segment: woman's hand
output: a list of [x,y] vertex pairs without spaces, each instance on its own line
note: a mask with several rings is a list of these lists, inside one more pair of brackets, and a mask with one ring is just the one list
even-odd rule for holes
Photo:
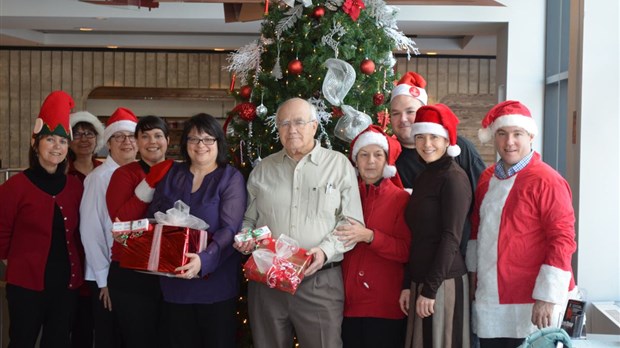
[[400,295],[399,302],[400,308],[403,313],[408,316],[409,315],[410,297],[410,289],[406,289],[402,290]]
[[421,295],[417,297],[416,304],[416,314],[421,318],[425,318],[431,316],[434,312],[434,305],[435,301],[436,300],[427,298]]
[[99,300],[102,301],[104,308],[110,310],[108,311],[112,311],[112,306],[111,299],[110,299],[108,287],[102,287],[104,288],[100,288]]
[[186,265],[176,268],[175,272],[183,272],[185,273],[176,274],[175,277],[180,278],[187,279],[191,279],[199,276],[201,269],[201,260],[198,254],[194,253],[186,253],[186,255],[190,260]]
[[345,247],[347,247],[356,243],[361,242],[369,243],[373,240],[374,236],[374,232],[372,230],[365,228],[362,224],[355,220],[350,218],[347,218],[349,225],[342,225],[338,226],[334,232],[338,239],[343,242]]

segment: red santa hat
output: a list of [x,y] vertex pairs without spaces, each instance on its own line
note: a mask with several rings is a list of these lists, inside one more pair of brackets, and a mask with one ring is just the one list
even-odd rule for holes
[[507,100],[496,105],[488,112],[482,121],[482,127],[478,132],[478,136],[481,142],[485,143],[491,140],[496,132],[499,128],[512,126],[522,128],[532,135],[536,135],[538,131],[536,123],[532,117],[528,108],[518,101],[511,100]]
[[134,133],[138,122],[137,118],[132,111],[126,108],[119,107],[110,117],[106,123],[106,127],[103,134],[103,141],[105,144],[114,133],[121,131],[126,131]]
[[460,154],[461,150],[457,143],[457,127],[459,120],[449,107],[443,104],[436,104],[428,106],[423,106],[417,110],[415,121],[412,126],[412,136],[419,134],[432,134],[444,137],[449,140],[449,145],[447,149],[447,154],[452,157],[456,157]]
[[407,72],[398,82],[396,87],[392,91],[390,100],[393,100],[396,96],[401,95],[407,95],[413,97],[417,99],[424,105],[428,105],[428,96],[426,90],[424,89],[426,86],[426,82],[424,78],[420,75],[414,72]]
[[56,135],[70,139],[72,139],[72,135],[69,120],[69,115],[71,110],[75,105],[72,97],[63,91],[53,91],[47,96],[42,105],[39,115],[35,121],[33,131],[33,135]]
[[395,167],[395,163],[402,150],[400,143],[394,136],[388,136],[378,125],[371,125],[355,137],[351,143],[351,149],[350,156],[352,162],[356,164],[356,157],[360,150],[364,147],[372,144],[380,146],[386,153],[386,164],[383,171],[383,178],[391,178],[394,183],[398,186],[403,187],[402,183]]
[[104,139],[104,126],[102,122],[95,116],[87,111],[81,111],[70,114],[70,125],[72,129],[78,123],[84,122],[90,124],[94,129],[97,134],[96,136],[97,142],[94,152],[98,152],[102,148],[104,144],[103,137]]

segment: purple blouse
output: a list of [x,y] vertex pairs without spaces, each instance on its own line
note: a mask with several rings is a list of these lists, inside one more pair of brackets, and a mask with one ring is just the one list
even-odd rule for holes
[[190,214],[202,219],[209,225],[208,231],[211,238],[206,250],[200,253],[201,265],[201,275],[208,275],[208,279],[198,278],[190,280],[175,278],[161,277],[161,286],[165,302],[185,304],[195,303],[209,304],[230,299],[237,296],[239,291],[239,274],[241,255],[233,247],[234,235],[240,230],[247,202],[247,196],[244,178],[238,170],[229,165],[221,167],[204,177],[202,184],[196,192],[191,193],[193,176],[186,163],[174,163],[164,179],[158,184],[147,216],[152,218],[157,211],[165,212],[173,206],[174,202],[180,199],[190,206]]

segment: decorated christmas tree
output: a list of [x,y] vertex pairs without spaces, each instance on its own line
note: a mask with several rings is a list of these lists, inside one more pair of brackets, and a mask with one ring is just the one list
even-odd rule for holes
[[247,173],[260,159],[280,149],[275,123],[275,113],[278,105],[292,97],[298,97],[308,100],[317,107],[319,122],[317,137],[324,146],[346,153],[351,139],[371,123],[386,126],[389,119],[387,101],[395,79],[393,66],[396,62],[392,54],[396,50],[405,51],[409,54],[418,52],[413,42],[397,29],[395,16],[398,11],[381,0],[288,0],[277,3],[267,3],[260,39],[241,48],[229,56],[228,70],[232,72],[231,91],[239,103],[229,113],[224,127],[236,165]]

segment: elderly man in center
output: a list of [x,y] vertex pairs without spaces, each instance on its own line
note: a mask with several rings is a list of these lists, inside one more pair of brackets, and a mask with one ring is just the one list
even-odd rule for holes
[[[305,272],[305,277],[294,296],[255,281],[249,283],[248,295],[249,315],[254,344],[258,348],[291,348],[294,333],[303,348],[327,347],[334,348],[342,347],[341,326],[343,315],[344,292],[342,274],[340,266],[344,253],[355,246],[345,246],[333,232],[340,225],[349,224],[348,218],[363,224],[363,215],[356,175],[353,167],[343,154],[323,148],[314,138],[318,125],[316,108],[303,99],[293,98],[284,102],[276,112],[276,124],[283,149],[261,161],[248,177],[248,205],[243,224],[244,229],[267,225],[276,239],[283,233],[297,240],[314,259]],[[235,248],[242,252],[248,252],[252,247],[252,242],[235,243]]]

